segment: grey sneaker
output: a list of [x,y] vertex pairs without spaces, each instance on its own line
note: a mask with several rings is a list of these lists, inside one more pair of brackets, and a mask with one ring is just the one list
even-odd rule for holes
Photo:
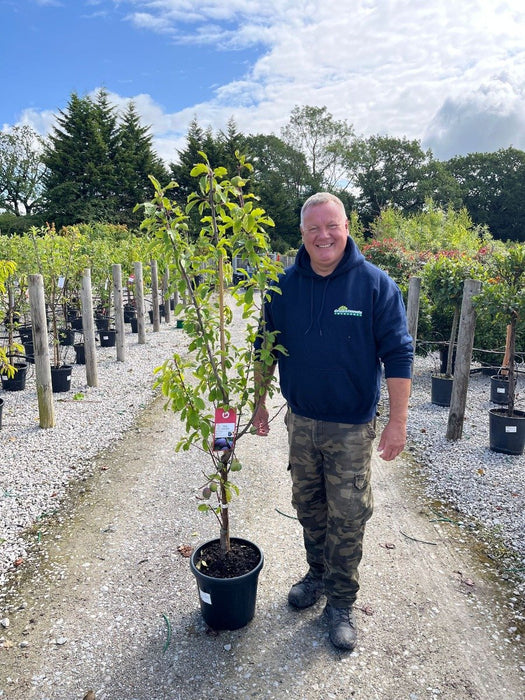
[[288,596],[288,600],[289,604],[297,608],[306,608],[315,604],[320,598],[324,591],[324,584],[322,578],[315,576],[310,570],[303,579],[291,587]]
[[325,607],[324,613],[327,618],[329,627],[329,636],[332,643],[335,647],[345,650],[354,650],[357,640],[357,635],[354,612],[352,608],[335,608],[328,604]]

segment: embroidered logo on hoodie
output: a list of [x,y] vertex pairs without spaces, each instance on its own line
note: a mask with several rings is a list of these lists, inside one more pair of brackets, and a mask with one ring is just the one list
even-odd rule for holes
[[337,315],[342,316],[340,315],[349,316],[354,316],[361,317],[362,315],[362,311],[358,310],[354,310],[348,309],[345,305],[341,305],[341,306],[334,310],[334,315]]

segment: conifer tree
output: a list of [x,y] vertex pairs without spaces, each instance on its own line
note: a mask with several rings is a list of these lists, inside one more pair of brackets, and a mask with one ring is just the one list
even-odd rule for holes
[[152,146],[152,137],[148,127],[142,126],[134,103],[130,102],[123,116],[119,126],[115,161],[118,186],[117,198],[119,223],[138,224],[143,216],[139,213],[133,213],[134,206],[151,198],[153,191],[153,186],[148,175],[153,175],[158,181],[165,185],[169,179],[169,174],[163,162],[155,153]]

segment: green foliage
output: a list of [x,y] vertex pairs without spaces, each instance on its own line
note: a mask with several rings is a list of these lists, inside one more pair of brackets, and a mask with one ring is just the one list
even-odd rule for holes
[[94,99],[72,94],[66,110],[60,112],[56,125],[46,141],[43,159],[46,169],[44,181],[45,191],[44,195],[47,220],[54,222],[58,227],[80,223],[103,221],[113,223],[139,223],[133,212],[134,206],[152,193],[148,176],[166,177],[166,170],[158,157],[154,154],[148,129],[141,126],[133,104],[129,105],[120,122],[115,110],[109,103],[107,92],[101,90]]
[[475,301],[476,306],[492,319],[495,323],[504,324],[509,331],[506,342],[506,365],[509,382],[508,399],[508,415],[511,416],[514,410],[516,377],[515,370],[516,341],[518,337],[518,326],[525,316],[525,244],[510,245],[504,252],[498,252],[493,255],[489,269],[489,277]]
[[[195,188],[188,196],[184,209],[170,196],[177,186],[174,182],[164,189],[154,180],[156,198],[144,205],[145,215],[143,226],[153,237],[152,256],[169,264],[170,276],[186,303],[175,310],[176,315],[184,314],[184,327],[189,343],[187,356],[176,353],[157,369],[157,382],[167,400],[167,407],[178,413],[185,425],[185,434],[176,449],[188,450],[195,446],[208,455],[213,467],[211,472],[205,471],[204,502],[199,505],[201,510],[214,513],[220,522],[222,547],[229,549],[228,505],[237,488],[231,483],[231,473],[240,470],[234,447],[217,452],[212,443],[215,409],[235,409],[237,416],[237,441],[250,430],[257,398],[254,394],[254,374],[256,363],[274,364],[272,349],[276,342],[275,334],[269,333],[261,319],[262,302],[277,281],[281,266],[271,259],[267,230],[273,223],[251,195],[245,193],[246,180],[238,174],[227,180],[227,170],[222,167],[213,168],[205,154],[200,153],[201,162],[190,169]],[[232,287],[232,259],[237,256],[254,270],[248,281]],[[241,315],[246,325],[241,342],[232,336],[231,325],[236,313]],[[191,211],[198,212],[200,229],[189,237]],[[250,172],[251,166],[239,155],[239,173]],[[254,343],[259,336],[262,344],[260,351],[254,350]],[[212,494],[217,504],[207,503]]]
[[366,243],[362,246],[361,250],[366,259],[387,272],[398,284],[407,283],[410,276],[418,267],[418,262],[414,254],[403,249],[397,241],[393,239],[384,239],[380,240],[372,240]]
[[[23,348],[18,344],[10,341],[7,346],[0,346],[0,374],[4,374],[9,378],[13,377],[15,373],[15,368],[10,361],[10,356],[17,351],[23,351]],[[12,260],[0,259],[0,295],[7,295],[7,284],[9,279],[15,276],[16,269],[16,263]]]
[[34,258],[37,268],[43,279],[44,293],[51,315],[51,334],[53,346],[53,366],[60,366],[58,328],[58,317],[60,305],[66,304],[72,291],[77,289],[82,270],[87,266],[88,260],[81,253],[82,237],[75,227],[71,227],[59,233],[52,227],[47,226],[40,229],[33,228],[29,233],[33,244]]

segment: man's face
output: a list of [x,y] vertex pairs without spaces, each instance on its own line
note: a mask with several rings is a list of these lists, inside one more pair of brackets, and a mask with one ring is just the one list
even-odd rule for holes
[[303,243],[310,257],[312,268],[319,275],[326,276],[334,271],[343,256],[348,236],[348,221],[340,207],[334,202],[330,201],[311,206],[304,212],[301,230]]

